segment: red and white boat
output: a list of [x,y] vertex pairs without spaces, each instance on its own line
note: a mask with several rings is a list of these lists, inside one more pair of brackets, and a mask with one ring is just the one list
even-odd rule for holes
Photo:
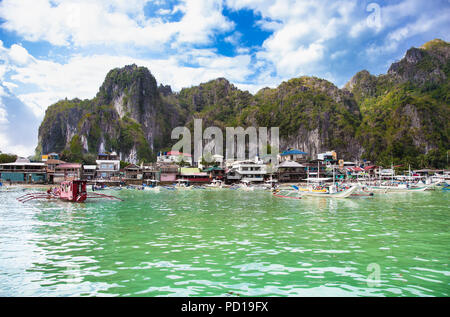
[[113,199],[123,201],[123,200],[119,198],[114,196],[96,193],[88,193],[86,189],[87,188],[86,183],[88,182],[81,180],[74,180],[70,181],[65,181],[61,183],[58,187],[51,188],[45,192],[39,192],[29,193],[19,197],[17,200],[23,203],[31,200],[40,199],[57,199],[70,202],[74,202],[81,203],[85,201],[89,198],[98,198]]

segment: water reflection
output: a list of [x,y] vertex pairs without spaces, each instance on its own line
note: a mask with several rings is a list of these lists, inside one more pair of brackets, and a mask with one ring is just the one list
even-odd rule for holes
[[[224,296],[230,292],[251,296],[356,295],[369,296],[427,295],[448,296],[449,271],[448,260],[450,236],[448,232],[448,196],[438,193],[427,193],[423,195],[401,195],[356,199],[334,199],[312,198],[299,200],[279,199],[263,192],[248,193],[236,191],[197,191],[149,193],[123,190],[118,193],[126,202],[93,201],[82,205],[59,202],[38,202],[24,205],[16,202],[15,197],[23,193],[0,195],[0,295],[27,295],[168,296]],[[367,266],[373,262],[381,266],[381,287],[369,287]]]

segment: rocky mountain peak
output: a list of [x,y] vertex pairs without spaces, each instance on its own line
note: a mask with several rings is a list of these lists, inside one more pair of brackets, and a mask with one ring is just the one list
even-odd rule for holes
[[341,89],[325,79],[305,76],[285,81],[275,88],[263,88],[255,95],[239,89],[224,78],[219,78],[173,93],[170,86],[157,85],[156,80],[147,68],[131,65],[110,70],[96,97],[91,100],[63,100],[49,107],[39,132],[39,149],[44,153],[55,151],[71,150],[71,144],[80,143],[84,153],[96,154],[100,149],[118,152],[122,160],[133,162],[153,159],[156,152],[170,147],[174,142],[170,137],[171,130],[177,126],[193,127],[193,118],[204,118],[204,127],[213,125],[223,128],[229,126],[263,126],[280,128],[280,144],[282,148],[294,147],[310,153],[311,157],[322,151],[333,149],[348,159],[367,159],[383,163],[405,158],[410,162],[421,156],[421,165],[437,166],[442,163],[448,146],[448,135],[449,109],[448,104],[449,44],[439,40],[433,40],[419,48],[411,48],[400,61],[392,65],[388,74],[375,76],[364,70],[359,72]]
[[122,68],[116,68],[108,72],[108,73],[97,95],[98,103],[101,105],[106,104],[110,104],[123,95],[137,99],[141,99],[153,94],[153,95],[157,94],[157,84],[155,78],[146,67],[139,67],[133,63],[132,65],[128,65]]
[[392,64],[387,73],[392,76],[395,81],[400,83],[408,81],[421,86],[430,84],[435,84],[444,82],[447,79],[449,71],[450,44],[441,40],[434,40],[424,44],[421,48],[410,48],[401,60]]

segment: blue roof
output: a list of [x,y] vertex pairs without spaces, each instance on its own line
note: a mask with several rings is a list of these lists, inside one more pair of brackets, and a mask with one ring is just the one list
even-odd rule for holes
[[282,153],[281,156],[292,155],[300,154],[304,154],[304,155],[308,154],[308,153],[300,151],[301,150],[297,150],[293,149],[295,150],[289,150]]

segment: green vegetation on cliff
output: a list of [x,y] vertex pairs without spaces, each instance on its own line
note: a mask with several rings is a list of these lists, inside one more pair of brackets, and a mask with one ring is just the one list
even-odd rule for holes
[[203,127],[216,126],[221,128],[243,126],[280,127],[280,149],[291,147],[299,148],[313,155],[322,151],[334,149],[345,159],[367,159],[386,166],[392,164],[409,164],[413,167],[442,167],[447,164],[446,155],[449,149],[450,95],[450,44],[440,40],[433,40],[418,48],[411,48],[400,61],[393,63],[386,74],[375,76],[366,71],[358,72],[342,90],[326,80],[313,77],[295,78],[282,83],[277,88],[264,88],[254,95],[238,89],[223,77],[173,93],[169,86],[157,85],[156,80],[147,68],[132,65],[110,70],[96,97],[91,100],[63,100],[49,107],[40,128],[38,150],[44,153],[65,151],[76,159],[84,160],[88,153],[95,154],[99,151],[117,151],[123,159],[135,162],[154,160],[158,150],[170,148],[176,141],[170,138],[171,130],[177,126],[186,126],[193,130],[193,118],[203,118]]
[[386,166],[392,163],[410,165],[416,167],[445,167],[447,163],[447,153],[449,149],[450,91],[449,86],[450,66],[450,44],[439,40],[434,40],[419,48],[410,49],[402,60],[392,65],[386,75],[374,76],[365,71],[358,73],[345,87],[354,94],[359,104],[363,120],[356,135],[364,150],[362,157]]

